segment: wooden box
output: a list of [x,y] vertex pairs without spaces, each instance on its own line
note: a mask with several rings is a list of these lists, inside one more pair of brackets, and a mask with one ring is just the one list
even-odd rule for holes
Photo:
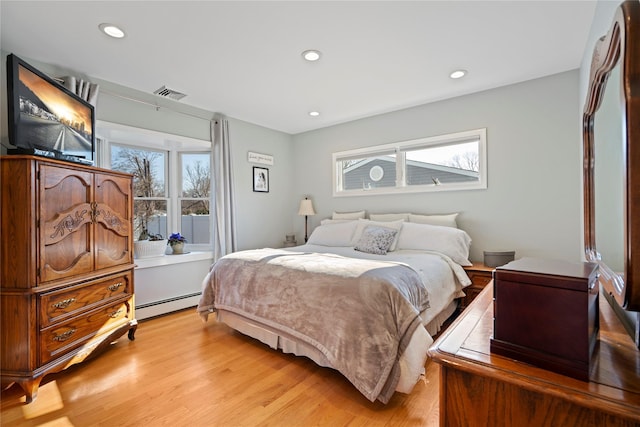
[[582,380],[588,381],[594,350],[598,337],[599,325],[598,286],[597,263],[571,263],[562,261],[531,258],[523,258],[497,268],[494,272],[494,329],[490,344],[491,352],[529,363],[533,365]]

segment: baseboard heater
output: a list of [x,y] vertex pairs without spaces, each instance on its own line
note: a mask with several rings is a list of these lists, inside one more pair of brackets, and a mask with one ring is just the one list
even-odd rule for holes
[[135,308],[136,312],[135,313],[136,319],[140,320],[157,316],[191,307],[196,307],[201,297],[201,292],[183,295],[167,299],[152,302],[140,305]]

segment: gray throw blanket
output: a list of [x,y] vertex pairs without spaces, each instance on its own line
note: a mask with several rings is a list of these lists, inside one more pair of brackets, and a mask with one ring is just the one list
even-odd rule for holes
[[206,319],[206,313],[220,309],[231,311],[285,332],[315,347],[325,355],[333,367],[339,371],[369,400],[387,403],[394,392],[401,372],[397,362],[417,327],[422,327],[419,313],[429,306],[427,291],[418,273],[406,264],[349,258],[331,254],[304,253],[273,249],[261,249],[239,252],[225,256],[216,262],[204,282],[203,294],[197,310]]

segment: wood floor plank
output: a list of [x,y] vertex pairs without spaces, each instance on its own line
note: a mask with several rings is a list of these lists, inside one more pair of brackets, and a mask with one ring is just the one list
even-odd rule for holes
[[427,360],[425,382],[419,382],[410,395],[396,393],[387,405],[368,401],[338,371],[320,367],[309,359],[282,353],[234,331],[212,318],[206,323],[201,322],[193,308],[140,322],[134,342],[124,337],[115,342],[108,350],[94,359],[44,378],[36,400],[27,406],[23,391],[15,384],[1,393],[1,426],[174,426],[352,426],[438,426],[438,390],[439,374],[437,365]]

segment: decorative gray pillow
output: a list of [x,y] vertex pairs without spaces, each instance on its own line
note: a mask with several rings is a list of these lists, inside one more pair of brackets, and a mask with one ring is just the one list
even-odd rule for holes
[[354,248],[355,250],[373,254],[386,255],[394,240],[397,230],[389,228],[376,226],[366,226],[360,238]]

